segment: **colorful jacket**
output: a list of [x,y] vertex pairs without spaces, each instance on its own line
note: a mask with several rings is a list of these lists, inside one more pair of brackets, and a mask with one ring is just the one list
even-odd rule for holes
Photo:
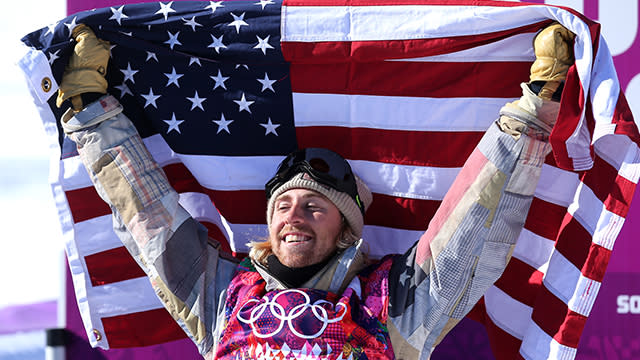
[[314,359],[427,359],[433,349],[499,277],[507,264],[525,220],[545,156],[549,150],[548,143],[525,136],[515,137],[504,133],[495,125],[491,126],[461,171],[424,234],[406,253],[387,257],[366,267],[358,244],[340,253],[322,270],[299,289],[287,289],[262,265],[247,259],[239,265],[221,256],[215,243],[208,240],[207,231],[178,204],[178,196],[144,146],[140,137],[115,98],[107,96],[76,114],[66,113],[63,128],[77,144],[79,153],[100,195],[111,207],[114,214],[114,229],[132,255],[146,272],[160,300],[206,358],[239,358],[292,359],[301,354]]

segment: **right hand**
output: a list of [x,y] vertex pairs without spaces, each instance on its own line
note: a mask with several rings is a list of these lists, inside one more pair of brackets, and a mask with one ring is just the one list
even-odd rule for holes
[[79,111],[83,108],[82,100],[80,95],[86,93],[99,93],[106,94],[108,85],[105,76],[110,54],[110,44],[106,41],[97,38],[92,30],[84,24],[80,24],[73,29],[72,36],[76,41],[73,53],[66,68],[58,92],[56,104],[59,108],[64,101],[70,98],[73,106],[74,110]]

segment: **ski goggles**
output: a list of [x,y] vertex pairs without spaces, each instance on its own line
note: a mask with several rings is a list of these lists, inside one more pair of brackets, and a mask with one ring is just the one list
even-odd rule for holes
[[267,199],[271,198],[276,189],[284,184],[296,175],[300,173],[306,173],[314,180],[319,183],[349,195],[355,202],[363,215],[365,212],[364,205],[358,194],[356,180],[349,163],[342,157],[336,153],[327,149],[321,148],[307,148],[294,151],[285,158],[280,164],[274,177],[265,184],[265,188]]

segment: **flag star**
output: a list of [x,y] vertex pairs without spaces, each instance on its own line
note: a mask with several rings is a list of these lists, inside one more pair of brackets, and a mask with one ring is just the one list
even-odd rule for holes
[[165,21],[168,19],[168,14],[173,12],[177,12],[175,10],[171,8],[173,1],[171,1],[167,4],[165,4],[161,2],[159,4],[161,8],[154,14],[158,14],[161,13],[164,15]]
[[56,28],[59,22],[55,22],[57,23],[54,23],[47,25],[48,29],[46,33],[45,32],[45,36],[52,32],[52,35],[55,31],[55,27]]
[[212,122],[216,123],[218,126],[217,134],[224,130],[225,131],[230,135],[230,131],[228,127],[234,120],[226,120],[223,113],[222,115],[221,113],[221,119],[219,120],[212,120]]
[[163,43],[168,44],[169,44],[171,49],[173,50],[173,47],[176,45],[182,45],[182,44],[178,39],[178,38],[180,31],[176,32],[176,34],[172,34],[171,32],[167,31],[169,38],[168,40]]
[[275,91],[272,86],[276,81],[277,80],[273,80],[269,79],[269,78],[266,72],[265,71],[265,75],[264,79],[258,79],[256,80],[262,84],[262,88],[261,91],[263,92],[268,89],[269,90],[273,91],[275,94]]
[[72,23],[65,23],[64,25],[68,28],[69,32],[69,34],[71,34],[76,26],[78,26],[77,22],[76,24],[77,17],[74,17],[71,22]]
[[135,70],[131,69],[131,66],[129,62],[126,69],[120,69],[120,71],[124,74],[124,78],[123,82],[125,82],[128,80],[129,80],[133,83],[135,83],[134,76],[138,71],[139,70]]
[[213,90],[214,90],[219,87],[221,87],[226,90],[227,89],[225,84],[224,82],[230,77],[226,77],[222,76],[221,72],[219,69],[218,72],[217,76],[211,76],[209,77],[215,81],[215,84]]
[[251,111],[249,107],[251,105],[255,102],[253,101],[247,101],[244,92],[240,100],[232,100],[239,105],[239,110],[237,111],[241,112],[244,110],[245,110],[250,113],[251,113]]
[[183,25],[191,26],[192,29],[195,33],[196,29],[194,29],[198,26],[203,26],[195,21],[195,16],[194,16],[189,20],[182,18],[182,20],[186,23]]
[[236,64],[235,69],[237,69],[241,67],[243,67],[248,70],[249,70],[249,69],[248,65],[244,64]]
[[174,130],[181,134],[181,132],[179,128],[179,125],[185,120],[177,120],[175,114],[176,113],[172,113],[172,118],[169,120],[165,120],[163,121],[169,125],[168,131],[167,129],[167,134],[172,131]]
[[148,94],[141,94],[141,96],[145,99],[145,103],[144,108],[145,108],[150,105],[153,105],[157,110],[157,106],[156,101],[160,96],[161,95],[155,95],[153,92],[152,88],[150,88],[150,90]]
[[121,20],[124,19],[128,18],[129,17],[125,14],[123,12],[124,5],[123,4],[120,8],[116,9],[112,7],[110,8],[113,14],[109,19],[110,20],[116,20],[119,26],[120,24],[121,26]]
[[224,5],[222,5],[222,1],[210,1],[210,5],[204,8],[207,9],[211,9],[213,14],[214,12],[215,14],[216,9],[220,7],[224,7]]
[[204,111],[202,104],[206,99],[207,98],[200,98],[198,95],[197,91],[196,89],[194,97],[190,98],[191,97],[187,97],[188,100],[192,102],[192,105],[190,110],[194,110],[197,107]]
[[265,128],[265,136],[269,134],[269,133],[273,133],[274,135],[278,136],[276,129],[281,125],[279,124],[273,124],[270,118],[268,118],[268,122],[266,123],[260,123],[261,126]]
[[197,65],[202,66],[200,62],[200,59],[197,57],[190,57],[189,65],[188,66],[192,65],[194,63],[199,64]]
[[208,48],[214,48],[217,53],[219,54],[220,52],[220,48],[227,48],[227,46],[223,44],[222,40],[224,35],[222,35],[218,38],[214,37],[216,36],[211,35],[213,41],[209,46],[208,44]]
[[54,61],[58,59],[59,58],[58,54],[60,51],[60,49],[54,52],[53,53],[49,52],[49,60],[48,60],[50,65],[52,65]]
[[154,59],[157,63],[158,61],[158,59],[155,53],[154,52],[146,51],[147,55],[145,62],[149,61],[150,59]]
[[261,5],[263,11],[266,6],[267,5],[276,3],[270,0],[261,0],[253,5]]
[[127,32],[119,31],[120,33],[128,36],[130,37],[134,34],[131,32]]
[[271,35],[266,35],[268,36],[264,39],[262,39],[258,36],[256,36],[258,40],[258,45],[255,46],[254,49],[261,49],[264,55],[266,55],[266,50],[269,49],[273,49],[275,48],[268,43],[270,36]]
[[127,85],[123,82],[121,85],[117,86],[114,87],[119,90],[120,90],[120,97],[121,99],[126,95],[128,94],[133,96],[133,94]]
[[175,68],[176,67],[172,67],[172,72],[170,73],[164,73],[164,75],[168,77],[168,81],[166,85],[166,87],[167,87],[173,83],[174,84],[179,88],[180,87],[178,81],[183,75],[184,74],[177,74]]
[[118,45],[114,44],[112,45],[110,45],[109,48],[109,56],[111,59],[112,55],[112,50]]
[[234,21],[227,25],[230,26],[235,26],[237,33],[239,33],[241,25],[242,26],[248,26],[249,24],[244,21],[245,12],[238,16],[233,13],[229,13],[234,19]]

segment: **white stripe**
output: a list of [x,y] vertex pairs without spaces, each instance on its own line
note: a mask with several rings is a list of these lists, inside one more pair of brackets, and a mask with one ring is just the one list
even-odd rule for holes
[[[558,9],[538,9],[534,7],[446,6],[417,5],[396,5],[392,6],[333,6],[329,7],[319,6],[282,6],[282,41],[314,42],[319,41],[357,41],[422,39],[482,34],[510,29],[541,21],[558,12]],[[474,22],[468,22],[471,17]]]
[[560,344],[547,334],[536,324],[531,322],[520,348],[520,354],[527,360],[547,359],[566,360],[575,358],[577,350]]
[[414,58],[410,58],[388,61],[435,62],[502,62],[506,61],[513,62],[521,61],[532,62],[535,58],[535,56],[532,45],[535,33],[524,33],[515,35],[508,38],[484,45],[477,46],[472,48],[445,54],[426,57]]
[[615,125],[611,124],[613,116],[615,112],[620,90],[620,86],[615,69],[612,58],[604,38],[600,36],[600,43],[593,64],[594,70],[590,85],[590,98],[593,107],[592,112],[595,122],[595,127],[592,141],[595,142],[601,137],[612,133],[615,129]]
[[542,168],[541,176],[536,189],[535,196],[541,199],[561,206],[568,207],[573,201],[573,195],[581,182],[580,181],[577,173],[565,170],[544,164]]
[[603,203],[598,199],[590,188],[583,183],[580,183],[574,195],[574,201],[569,206],[567,210],[582,226],[589,234],[593,235],[600,220],[601,214],[607,211]]
[[516,99],[508,98],[431,98],[386,96],[293,93],[294,115],[297,127],[316,126],[338,126],[342,127],[416,131],[479,131],[484,132],[497,119],[500,109],[506,103]]
[[592,242],[609,250],[612,250],[616,239],[621,230],[625,220],[624,218],[604,209],[599,218],[596,225],[596,229],[593,234]]
[[112,216],[111,214],[92,218],[75,224],[76,234],[76,239],[82,240],[74,242],[78,252],[83,257],[123,246],[121,242],[112,229]]
[[[423,230],[416,231],[412,230],[405,230],[379,226],[365,225],[363,230],[364,248],[372,258],[380,258],[389,254],[403,254],[407,250],[417,241],[424,232]],[[425,231],[428,224],[425,221]]]
[[555,241],[547,239],[532,232],[527,229],[523,229],[517,241],[513,254],[514,257],[522,261],[541,272],[545,274],[550,257],[554,250]]
[[558,251],[554,251],[550,259],[548,269],[543,278],[543,283],[548,290],[564,303],[567,304],[574,294],[581,275],[580,269],[577,268]]
[[162,304],[156,295],[147,277],[142,277],[118,282],[102,286],[90,287],[88,290],[88,296],[89,300],[92,305],[92,313],[96,316],[103,317],[107,317],[162,308]]
[[442,200],[461,168],[440,168],[416,166],[390,164],[359,160],[352,160],[350,163],[355,173],[362,178],[364,182],[368,185],[372,192],[394,196],[426,200]]
[[640,150],[637,145],[631,144],[624,155],[624,159],[621,165],[615,168],[619,168],[619,174],[635,184],[637,184],[640,177]]
[[522,339],[528,325],[531,321],[532,308],[514,299],[496,286],[492,286],[487,291],[484,296],[487,314],[491,319],[494,324],[517,339]]
[[601,283],[597,281],[588,278],[581,275],[576,286],[576,291],[568,303],[568,308],[573,311],[586,317],[588,317],[601,287]]

